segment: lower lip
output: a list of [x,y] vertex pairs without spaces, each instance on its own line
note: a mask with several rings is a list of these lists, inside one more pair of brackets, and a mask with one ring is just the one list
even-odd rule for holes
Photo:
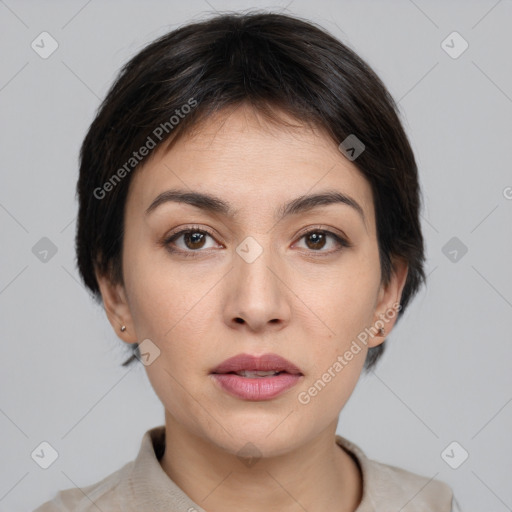
[[243,377],[236,374],[211,374],[223,390],[236,397],[246,400],[256,401],[269,400],[283,393],[287,390],[296,385],[302,376],[297,374],[281,373],[281,374],[269,377],[257,377],[253,378]]

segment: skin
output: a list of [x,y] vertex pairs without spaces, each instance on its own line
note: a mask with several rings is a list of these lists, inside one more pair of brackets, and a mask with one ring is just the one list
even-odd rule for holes
[[[368,347],[382,343],[385,336],[375,336],[306,406],[298,401],[298,393],[311,387],[363,331],[400,300],[408,266],[398,259],[389,285],[382,285],[372,191],[364,177],[323,132],[300,126],[293,129],[270,123],[249,107],[244,106],[217,114],[178,140],[169,151],[158,149],[133,176],[126,204],[123,255],[124,286],[97,275],[109,321],[124,342],[133,343],[149,338],[162,352],[146,369],[148,378],[165,408],[166,450],[160,463],[164,471],[198,504],[209,512],[252,511],[355,511],[362,497],[362,478],[356,462],[334,442],[338,418],[361,374]],[[246,401],[229,395],[218,387],[209,372],[224,360],[239,353],[261,354],[279,353],[300,368],[304,376],[299,384],[270,401]],[[275,221],[275,211],[280,205],[297,197],[332,188],[353,197],[363,208],[365,220],[349,205],[331,204]],[[144,212],[159,193],[171,188],[210,193],[228,202],[236,213],[233,217],[206,212],[192,205],[167,201],[147,216]],[[169,252],[161,241],[172,233],[195,225],[213,232],[200,244],[188,242],[183,236],[173,242],[176,253]],[[310,228],[327,230],[347,238],[352,247],[342,247],[331,237],[317,247],[303,235]],[[264,249],[252,264],[241,258],[235,249],[249,235]],[[262,456],[250,468],[237,457],[237,452],[250,441]],[[386,337],[394,326],[396,316],[385,324]]]

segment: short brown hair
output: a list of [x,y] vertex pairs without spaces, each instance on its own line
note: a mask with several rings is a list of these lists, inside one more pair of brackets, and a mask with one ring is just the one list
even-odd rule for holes
[[[353,162],[370,184],[373,192],[382,280],[386,285],[392,273],[392,257],[399,257],[408,264],[408,273],[401,297],[399,319],[409,302],[425,280],[423,240],[419,218],[420,194],[415,158],[398,116],[397,105],[379,78],[357,54],[324,30],[307,21],[286,15],[271,13],[231,13],[217,16],[179,28],[150,43],[124,66],[98,110],[81,147],[77,193],[79,205],[76,239],[77,264],[82,279],[99,303],[101,297],[94,269],[120,283],[124,282],[121,261],[125,203],[133,172],[141,165],[133,152],[146,146],[146,153],[172,137],[173,141],[211,114],[226,107],[248,103],[270,119],[279,121],[276,111],[284,111],[300,121],[319,127],[338,144],[354,134],[366,148]],[[385,348],[382,344],[369,350],[365,365],[367,371],[374,366]]]

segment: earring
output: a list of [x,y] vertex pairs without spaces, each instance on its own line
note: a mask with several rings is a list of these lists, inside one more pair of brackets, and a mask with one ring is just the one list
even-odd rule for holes
[[385,331],[384,328],[381,327],[379,330],[379,336],[383,336],[385,335]]
[[123,332],[126,331],[126,326],[124,325],[119,329]]

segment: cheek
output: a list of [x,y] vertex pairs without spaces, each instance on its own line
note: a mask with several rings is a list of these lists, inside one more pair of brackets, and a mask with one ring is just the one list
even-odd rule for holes
[[297,295],[305,298],[305,302],[310,310],[310,318],[315,321],[317,327],[316,335],[328,340],[327,346],[339,349],[349,340],[371,324],[373,317],[380,284],[380,269],[378,260],[372,252],[361,252],[347,254],[345,259],[339,265],[325,271],[319,272],[312,276],[304,271],[303,276],[309,276],[296,279]]
[[335,272],[322,281],[322,286],[317,286],[314,293],[309,292],[307,304],[315,314],[311,316],[310,333],[307,349],[310,355],[311,367],[310,375],[301,390],[303,399],[299,401],[312,413],[324,416],[343,407],[353,390],[361,373],[367,353],[367,346],[358,339],[358,335],[372,325],[375,305],[380,281],[380,270],[377,259],[358,254],[349,260]]
[[201,301],[207,294],[214,276],[209,276],[201,270],[199,265],[190,266],[190,270],[181,265],[173,265],[165,251],[161,249],[152,249],[139,247],[132,251],[126,250],[124,264],[125,282],[130,300],[130,307],[138,337],[153,337],[161,342],[171,341],[178,331],[193,323],[194,311]]
[[193,272],[185,272],[172,267],[140,256],[137,260],[128,258],[126,267],[127,275],[126,283],[130,298],[130,306],[138,340],[149,339],[156,344],[160,351],[159,357],[151,364],[145,367],[150,382],[155,392],[167,410],[172,411],[175,418],[184,423],[190,421],[190,417],[205,415],[199,404],[204,402],[197,382],[208,369],[201,355],[207,360],[207,353],[205,345],[212,337],[212,328],[215,313],[212,302],[213,294],[208,293],[215,282]]
[[134,255],[126,260],[126,283],[130,298],[130,307],[138,340],[149,339],[159,348],[160,354],[153,364],[146,366],[148,377],[155,391],[168,410],[174,410],[178,416],[180,411],[194,409],[195,403],[189,401],[183,387],[194,390],[194,397],[201,395],[196,382],[208,374],[212,347],[215,347],[217,330],[214,325],[219,325],[218,304],[220,300],[215,284],[219,275],[194,263],[194,271],[184,270],[182,266],[172,265],[159,255],[157,259],[141,253],[136,259]]

